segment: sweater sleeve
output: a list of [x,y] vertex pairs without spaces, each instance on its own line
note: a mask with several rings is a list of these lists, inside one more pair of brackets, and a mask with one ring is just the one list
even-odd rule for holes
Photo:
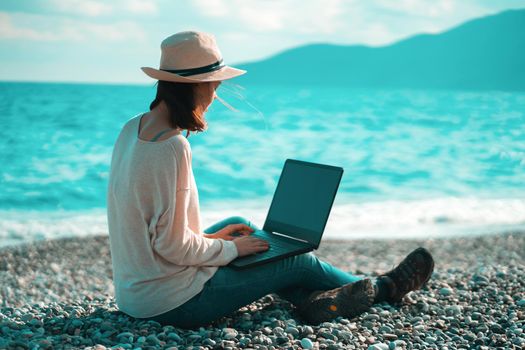
[[187,181],[191,175],[191,151],[185,146],[179,151],[176,147],[173,161],[177,164],[176,172],[182,181],[171,181],[171,188],[169,184],[162,193],[167,196],[168,207],[159,218],[156,224],[150,227],[151,244],[154,251],[164,259],[177,265],[186,266],[194,265],[209,266],[225,266],[239,255],[234,241],[208,238],[199,232],[193,232],[188,225],[188,217],[187,212],[191,191],[191,181]]

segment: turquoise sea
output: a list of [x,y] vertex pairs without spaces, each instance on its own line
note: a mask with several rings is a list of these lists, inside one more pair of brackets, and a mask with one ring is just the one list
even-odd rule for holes
[[[217,94],[238,111],[232,111],[216,100],[207,112],[208,130],[189,137],[193,153],[193,167],[198,187],[204,228],[229,215],[242,215],[262,227],[284,160],[291,158],[339,166],[345,170],[325,232],[325,238],[358,238],[421,237],[499,232],[525,228],[525,92],[417,90],[380,90],[301,86],[239,86],[224,81]],[[105,199],[112,147],[123,124],[135,115],[146,111],[155,94],[155,85],[115,85],[2,82],[0,86],[0,246],[27,241],[76,235],[107,234]]]

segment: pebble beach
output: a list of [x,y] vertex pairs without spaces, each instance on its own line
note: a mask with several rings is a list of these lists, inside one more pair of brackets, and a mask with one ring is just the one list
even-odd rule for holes
[[0,349],[269,349],[521,349],[525,348],[525,232],[508,232],[499,234],[447,239],[403,240],[325,240],[314,254],[346,271],[360,275],[373,276],[390,269],[415,247],[422,246],[430,250],[436,262],[433,277],[422,290],[408,294],[401,305],[377,304],[369,311],[353,319],[339,318],[316,325],[307,324],[297,315],[293,305],[274,294],[270,294],[207,326],[196,329],[184,329],[132,318],[118,310],[113,295],[111,260],[107,235],[39,241],[0,249]]

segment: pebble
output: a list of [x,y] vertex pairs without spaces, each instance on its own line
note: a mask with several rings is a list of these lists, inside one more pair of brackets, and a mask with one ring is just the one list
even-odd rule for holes
[[137,343],[142,343],[146,342],[146,337],[144,336],[142,336],[137,339]]
[[453,289],[447,288],[441,288],[439,292],[439,294],[445,296],[449,296],[453,293],[452,290]]
[[402,340],[398,340],[394,341],[394,342],[397,347],[402,347],[402,348],[406,347],[406,342]]
[[452,305],[445,308],[445,313],[448,315],[457,315],[461,313],[461,307],[457,305]]
[[380,320],[380,316],[376,314],[369,314],[364,317],[364,320],[371,321],[378,321]]
[[203,345],[207,345],[213,347],[216,345],[216,341],[213,341],[215,340],[209,338],[205,338],[202,343]]
[[222,330],[224,334],[223,333],[223,338],[227,340],[230,340],[236,338],[238,334],[238,332],[236,329],[232,328],[223,328]]
[[364,321],[362,324],[363,327],[371,330],[372,329],[374,328],[375,324],[374,322],[370,321]]
[[380,333],[392,333],[393,331],[394,330],[390,327],[386,325],[384,325],[380,327],[379,330]]
[[118,333],[117,338],[118,340],[124,343],[133,343],[134,336],[133,333],[129,332],[123,332],[119,334]]
[[414,317],[413,317],[411,321],[412,324],[416,324],[421,323],[423,322],[423,318],[418,316]]
[[348,331],[339,331],[338,338],[341,339],[350,340],[354,337],[353,336],[352,332]]
[[303,327],[303,333],[306,335],[313,334],[314,332],[313,328],[312,327],[307,325]]
[[245,337],[243,337],[239,339],[239,343],[244,346],[245,346],[250,343],[250,339]]
[[271,329],[273,328],[271,328],[267,326],[263,328],[262,331],[264,334],[268,335],[273,333],[275,331]]
[[183,342],[182,338],[176,333],[174,332],[170,332],[168,335],[168,339],[176,342],[179,343]]
[[471,317],[473,318],[471,319],[477,320],[481,320],[482,316],[482,314],[478,312],[472,312]]
[[155,334],[150,334],[146,337],[146,341],[151,344],[156,345],[160,345],[160,341]]
[[330,331],[319,330],[318,335],[321,337],[332,340],[337,340],[337,337],[329,332]]
[[480,275],[475,274],[472,279],[478,286],[485,286],[489,285],[490,281],[489,280],[486,276]]
[[420,313],[427,313],[429,311],[430,307],[428,303],[423,301],[419,302],[417,304]]
[[420,324],[415,326],[412,328],[416,331],[424,331],[426,329],[426,325],[422,324]]
[[314,344],[313,343],[309,338],[302,338],[300,343],[303,348],[306,349],[313,349]]
[[299,330],[295,327],[287,327],[285,330],[285,332],[290,334],[294,337],[297,337],[299,334]]
[[76,319],[72,321],[71,324],[75,327],[82,327],[84,323],[80,320]]
[[425,338],[425,342],[426,342],[430,344],[434,344],[437,340],[437,338],[429,336]]

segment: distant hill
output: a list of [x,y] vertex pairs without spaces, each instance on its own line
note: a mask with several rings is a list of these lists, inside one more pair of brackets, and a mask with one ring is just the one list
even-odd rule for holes
[[234,65],[249,72],[237,79],[240,84],[332,84],[356,87],[393,87],[525,90],[525,9],[504,11],[498,14],[472,20],[439,34],[425,34],[417,35],[390,45],[381,47],[370,47],[362,45],[311,44],[287,50],[262,61]]

